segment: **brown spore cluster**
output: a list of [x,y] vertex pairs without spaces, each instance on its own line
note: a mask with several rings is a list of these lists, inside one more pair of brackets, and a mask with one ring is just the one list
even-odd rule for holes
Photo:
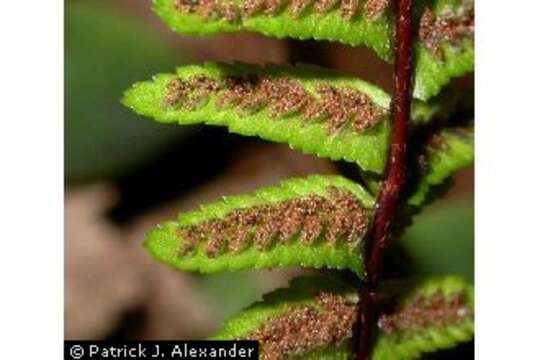
[[460,14],[456,15],[448,12],[438,17],[430,8],[426,8],[420,20],[419,37],[434,57],[443,58],[442,43],[448,43],[454,45],[458,45],[460,41],[466,38],[472,38],[474,34],[474,10],[472,6],[467,6]]
[[240,10],[232,1],[222,0],[173,0],[173,6],[177,11],[190,14],[195,13],[207,20],[215,20],[223,18],[224,19],[231,23],[236,22],[240,16]]
[[389,0],[367,0],[364,4],[364,11],[368,19],[376,19],[380,17],[388,7],[389,3]]
[[446,137],[439,133],[432,134],[427,140],[425,148],[422,153],[418,157],[418,161],[419,169],[424,173],[428,170],[430,166],[430,162],[437,158],[440,154],[441,151],[447,151],[450,149],[450,145]]
[[[193,14],[197,14],[207,21],[225,18],[230,23],[235,23],[239,21],[261,13],[267,15],[276,15],[286,10],[290,15],[296,18],[300,17],[309,7],[312,7],[315,13],[324,14],[338,8],[343,19],[349,21],[353,21],[359,14],[362,0],[252,0],[246,0],[239,4],[229,0],[174,0],[173,5],[176,10],[182,13]],[[388,7],[388,0],[365,0],[363,7],[363,13],[369,20],[373,20],[379,17]]]
[[335,133],[349,125],[353,132],[361,133],[379,123],[386,113],[385,109],[377,105],[365,94],[357,90],[347,87],[337,87],[329,85],[319,85],[313,93],[308,92],[298,81],[284,76],[271,76],[254,74],[243,76],[228,76],[223,79],[215,79],[202,75],[192,77],[186,80],[174,79],[168,83],[163,101],[166,107],[181,106],[191,111],[205,104],[211,95],[216,96],[216,105],[220,108],[229,108],[234,107],[246,112],[253,113],[264,109],[268,109],[272,117],[276,118],[294,114],[299,116],[305,123],[324,122],[331,133]]
[[401,308],[381,316],[378,322],[378,326],[384,333],[391,334],[410,331],[415,331],[433,327],[441,327],[450,325],[459,324],[473,317],[473,310],[467,302],[466,293],[460,292],[448,297],[439,291],[429,296],[419,296]]
[[446,150],[450,147],[447,140],[443,135],[439,133],[435,133],[430,136],[427,142],[427,147],[429,152],[433,152],[441,150]]
[[246,338],[252,340],[258,340],[261,345],[261,359],[268,360],[278,360],[285,359],[291,356],[297,356],[338,344],[351,335],[353,323],[355,319],[355,304],[349,304],[343,296],[325,292],[321,292],[316,297],[316,306],[302,305],[291,306],[287,311],[268,320],[258,329],[250,334]]
[[330,186],[327,197],[312,195],[302,198],[294,199],[267,205],[261,205],[234,210],[222,218],[211,220],[194,225],[180,228],[177,233],[183,240],[183,244],[179,251],[180,256],[188,255],[198,247],[202,247],[207,256],[214,257],[224,251],[237,253],[252,245],[259,249],[266,249],[276,243],[285,244],[292,240],[294,235],[298,235],[301,242],[307,245],[313,244],[318,238],[332,245],[336,245],[340,241],[344,241],[353,248],[357,246],[368,229],[369,221],[368,210],[364,209],[353,193]]

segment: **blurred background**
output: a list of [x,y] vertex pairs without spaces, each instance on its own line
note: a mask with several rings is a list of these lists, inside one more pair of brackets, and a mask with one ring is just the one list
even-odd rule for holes
[[[261,294],[286,285],[289,279],[302,273],[302,269],[230,273],[221,275],[205,276],[177,272],[153,261],[141,246],[145,231],[162,221],[176,217],[178,212],[194,208],[200,203],[217,200],[223,195],[249,191],[276,183],[282,178],[317,173],[351,173],[351,166],[293,152],[285,145],[272,144],[227,133],[227,129],[207,127],[186,127],[161,125],[135,115],[120,104],[121,93],[134,82],[147,79],[158,72],[172,72],[177,65],[208,60],[286,63],[302,61],[332,67],[376,83],[383,88],[390,90],[392,68],[378,59],[370,50],[348,48],[337,44],[273,40],[252,34],[230,34],[206,38],[184,37],[169,31],[150,9],[151,1],[115,0],[65,0],[65,339],[199,339],[211,335],[225,319],[260,298]],[[407,259],[409,270],[424,274],[453,273],[473,279],[473,214],[473,169],[460,172],[446,197],[431,204],[415,221],[396,246]],[[461,351],[472,351],[469,343]]]

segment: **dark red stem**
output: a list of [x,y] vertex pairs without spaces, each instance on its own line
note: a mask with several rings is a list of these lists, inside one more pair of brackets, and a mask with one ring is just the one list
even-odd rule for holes
[[412,74],[412,6],[413,0],[397,0],[396,34],[396,57],[394,79],[394,93],[392,103],[392,133],[389,157],[387,167],[386,177],[377,202],[377,210],[375,215],[371,248],[367,268],[371,283],[377,283],[382,253],[388,242],[390,224],[396,211],[401,190],[405,182],[406,174],[406,166],[407,144],[411,102]]
[[397,208],[401,191],[405,182],[406,174],[406,167],[408,128],[410,117],[412,78],[412,6],[413,0],[397,0],[396,11],[394,89],[392,104],[392,128],[391,141],[385,179],[377,200],[377,207],[371,236],[366,248],[366,261],[367,281],[365,285],[359,292],[359,305],[354,356],[355,360],[365,360],[370,358],[370,341],[376,317],[373,296],[378,284],[383,253],[388,244],[390,233],[390,227]]

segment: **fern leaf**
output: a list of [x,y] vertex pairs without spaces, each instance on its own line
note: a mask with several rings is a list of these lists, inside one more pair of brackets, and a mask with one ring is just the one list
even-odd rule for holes
[[[255,304],[227,322],[223,330],[214,339],[248,339],[261,341],[262,359],[302,359],[345,360],[351,357],[350,341],[357,308],[357,297],[355,289],[336,279],[318,278],[302,278],[294,280],[288,289],[280,289],[266,296],[262,302]],[[400,360],[419,358],[421,354],[451,347],[461,342],[472,339],[474,329],[473,322],[473,289],[460,279],[453,277],[444,277],[404,282],[387,282],[382,288],[384,297],[391,306],[386,306],[379,318],[377,335],[373,352],[373,360]]]
[[198,210],[181,214],[177,220],[160,225],[148,234],[145,243],[148,250],[156,259],[181,270],[207,273],[252,268],[266,268],[292,266],[321,267],[340,269],[348,268],[362,277],[364,273],[362,260],[363,252],[362,240],[366,234],[373,214],[374,199],[357,184],[338,176],[311,176],[306,178],[297,178],[284,181],[278,186],[265,188],[249,195],[226,197],[221,202],[203,206]]
[[392,57],[392,23],[386,7],[388,0],[368,0],[365,5],[378,4],[380,9],[368,15],[358,0],[295,0],[289,1],[277,0],[154,0],[154,10],[174,31],[185,34],[202,35],[209,35],[222,32],[251,31],[278,38],[311,39],[337,41],[351,46],[365,45],[375,50],[381,58],[389,61]]
[[419,160],[421,172],[419,180],[415,190],[408,199],[408,204],[418,206],[425,202],[427,196],[433,187],[441,184],[457,171],[473,164],[474,156],[474,130],[472,126],[466,128],[461,128],[447,129],[433,135],[429,139],[425,149]]
[[472,0],[435,0],[431,9],[428,1],[423,1],[418,10],[421,15],[418,30],[418,40],[415,44],[415,59],[416,63],[414,85],[414,97],[422,100],[426,100],[437,94],[452,78],[462,76],[474,70],[474,7]]
[[424,353],[451,348],[462,342],[471,341],[474,335],[474,289],[459,277],[445,277],[443,278],[433,278],[407,284],[402,290],[397,306],[392,310],[383,313],[378,322],[379,332],[373,351],[373,360],[410,359],[418,359]]
[[293,280],[289,288],[277,290],[264,296],[264,300],[245,309],[242,313],[226,322],[223,330],[212,339],[219,340],[242,339],[251,340],[260,340],[261,359],[302,359],[345,360],[350,357],[350,351],[347,347],[355,318],[355,311],[357,298],[353,289],[345,283],[335,278],[319,277],[299,278]]
[[[187,124],[205,123],[210,125],[227,126],[231,132],[257,137],[276,142],[287,142],[292,148],[310,154],[357,163],[362,169],[379,174],[384,170],[389,134],[389,114],[390,98],[385,92],[363,81],[345,76],[333,71],[311,66],[275,66],[261,67],[243,64],[223,64],[207,63],[202,66],[194,65],[177,68],[177,74],[160,74],[150,81],[135,84],[124,96],[123,103],[139,114],[152,117],[160,122]],[[436,106],[428,103],[417,103],[413,110],[413,117],[424,122],[436,114]]]
[[[257,32],[273,37],[337,41],[352,46],[364,45],[372,49],[384,60],[389,62],[393,61],[393,41],[394,15],[388,0],[367,0],[363,2],[354,0],[154,0],[154,9],[163,20],[175,31],[186,34],[208,35],[220,32],[232,32],[245,30]],[[417,64],[414,97],[425,100],[436,94],[451,78],[472,71],[474,64],[473,36],[474,28],[474,16],[472,0],[440,0],[432,1],[424,0],[416,2],[416,18],[418,33],[415,49]]]

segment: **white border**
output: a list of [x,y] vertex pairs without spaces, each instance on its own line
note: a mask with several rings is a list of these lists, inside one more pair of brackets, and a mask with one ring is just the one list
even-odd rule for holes
[[476,0],[476,215],[476,351],[479,359],[537,359],[540,353],[539,316],[540,297],[538,272],[540,261],[539,201],[538,190],[540,186],[539,160],[540,150],[540,118],[538,107],[540,103],[540,57],[538,36],[540,32],[540,7],[536,1],[508,1]]
[[0,16],[0,257],[0,359],[63,359],[63,132],[63,3],[59,1],[3,1]]
[[[540,56],[537,36],[540,32],[540,6],[534,1],[507,1],[477,0],[476,73],[477,86],[476,239],[476,292],[477,354],[480,359],[533,359],[540,353],[540,343],[538,334],[540,297],[537,273],[540,261],[539,200],[540,134],[538,108],[540,101]],[[0,282],[2,289],[0,300],[0,357],[8,359],[61,358],[63,333],[63,184],[62,179],[63,159],[62,148],[63,70],[62,39],[63,23],[62,2],[40,1],[8,1],[3,4],[0,22],[0,113]]]

